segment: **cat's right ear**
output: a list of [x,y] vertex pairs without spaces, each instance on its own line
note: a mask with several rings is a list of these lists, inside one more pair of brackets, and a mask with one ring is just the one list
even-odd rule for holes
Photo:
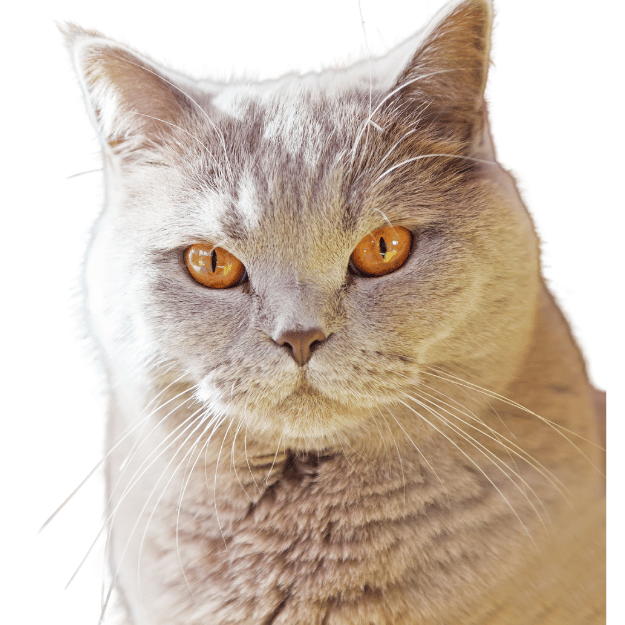
[[195,103],[169,80],[165,76],[163,71],[154,63],[123,45],[109,39],[94,31],[85,30],[71,23],[58,26],[65,37],[82,88],[90,117],[101,139],[104,148],[128,156],[143,148],[160,144],[192,109]]
[[435,136],[456,142],[466,154],[494,160],[494,152],[488,131],[487,113],[484,94],[489,67],[493,13],[492,0],[452,0],[439,13],[419,36],[418,48],[399,76],[389,96],[389,105],[402,115],[412,115],[411,119],[423,129],[429,129]]

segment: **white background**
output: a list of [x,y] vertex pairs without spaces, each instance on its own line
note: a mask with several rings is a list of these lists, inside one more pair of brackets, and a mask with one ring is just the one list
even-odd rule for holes
[[[97,625],[102,559],[101,550],[92,555],[67,592],[64,586],[98,532],[102,502],[100,478],[91,481],[40,536],[38,528],[90,470],[101,455],[106,400],[85,343],[80,341],[79,305],[80,267],[90,228],[102,201],[100,173],[68,176],[99,167],[99,150],[55,22],[70,20],[123,41],[163,63],[196,76],[226,77],[243,74],[263,79],[291,70],[310,71],[367,55],[357,0],[322,0],[308,4],[272,1],[179,1],[163,3],[129,0],[94,3],[56,0],[3,8],[2,62],[1,227],[1,422],[2,530],[0,623]],[[621,317],[618,296],[623,287],[622,233],[623,222],[623,49],[617,45],[625,12],[620,1],[596,0],[592,3],[536,0],[498,0],[489,88],[492,128],[500,161],[514,172],[541,234],[546,277],[561,303],[588,358],[591,377],[598,386],[612,388],[620,342],[612,329]],[[420,28],[443,1],[361,0],[370,52],[382,53]],[[617,594],[612,594],[611,622],[616,623]],[[615,424],[610,424],[609,440],[617,436]]]

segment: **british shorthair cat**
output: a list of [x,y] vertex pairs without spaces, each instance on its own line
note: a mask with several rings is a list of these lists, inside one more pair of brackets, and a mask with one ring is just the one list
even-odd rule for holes
[[512,178],[496,161],[484,98],[490,55],[492,7],[488,0],[461,0],[448,5],[426,28],[386,56],[341,69],[256,83],[197,81],[163,67],[104,36],[68,24],[65,33],[90,115],[102,143],[107,203],[96,225],[86,264],[86,303],[110,388],[107,470],[110,589],[132,625],[501,625],[602,623],[604,618],[604,481],[601,468],[604,396],[590,386],[582,356],[541,276],[538,239]]

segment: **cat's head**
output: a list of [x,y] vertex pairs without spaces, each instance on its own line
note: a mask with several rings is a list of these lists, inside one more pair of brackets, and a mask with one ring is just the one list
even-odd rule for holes
[[252,432],[266,432],[303,445],[322,445],[337,432],[369,426],[372,414],[400,404],[430,366],[467,371],[493,389],[506,382],[523,352],[524,338],[532,324],[538,279],[538,250],[533,228],[510,177],[495,162],[484,101],[493,11],[486,0],[469,0],[448,7],[421,33],[387,56],[346,69],[255,84],[193,82],[98,34],[68,26],[66,33],[93,122],[99,131],[106,166],[107,204],[95,232],[87,266],[88,302],[95,331],[117,380],[126,375],[157,386],[181,376],[209,412],[244,423]]

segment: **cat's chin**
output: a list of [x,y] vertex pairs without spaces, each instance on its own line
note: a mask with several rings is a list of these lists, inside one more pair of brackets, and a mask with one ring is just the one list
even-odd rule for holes
[[[335,443],[341,437],[341,433],[358,427],[368,413],[365,407],[345,404],[328,396],[304,382],[299,384],[288,395],[272,400],[266,398],[246,401],[243,406],[230,402],[219,406],[220,411],[226,413],[232,420],[244,422],[248,433],[259,438],[281,439],[283,443],[290,447],[306,449],[323,449]],[[214,400],[208,403],[214,404]]]
[[341,403],[328,397],[320,392],[308,387],[303,386],[294,391],[284,400],[278,403],[271,412],[265,415],[259,415],[263,421],[270,421],[272,426],[279,429],[283,436],[311,440],[325,440],[331,437],[335,437],[344,427],[353,427],[354,423],[358,418],[357,412]]

